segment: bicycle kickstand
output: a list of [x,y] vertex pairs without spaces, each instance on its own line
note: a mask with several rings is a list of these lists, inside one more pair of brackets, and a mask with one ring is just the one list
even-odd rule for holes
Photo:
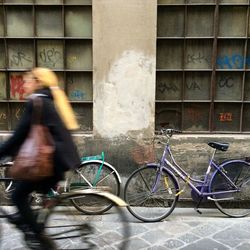
[[204,197],[201,197],[198,202],[195,208],[194,209],[197,213],[202,214],[202,213],[199,209],[200,204],[203,198]]

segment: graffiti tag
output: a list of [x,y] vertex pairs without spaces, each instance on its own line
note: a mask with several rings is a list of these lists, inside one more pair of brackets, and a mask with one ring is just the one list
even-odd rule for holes
[[11,96],[15,98],[19,98],[21,100],[23,99],[24,93],[23,83],[23,79],[21,75],[12,75],[10,79],[11,95]]
[[61,53],[54,48],[50,49],[42,49],[44,50],[40,51],[39,56],[40,60],[44,63],[44,65],[51,67],[55,67],[58,61],[59,62],[62,58],[62,57]]
[[203,55],[199,52],[199,53],[195,55],[196,54],[188,54],[187,57],[187,64],[192,64],[190,63],[196,64],[196,63],[200,64],[204,62],[206,62],[209,66],[209,60]]
[[246,59],[246,65],[249,66],[250,66],[250,58],[249,56],[245,58],[242,55],[238,54],[231,54],[233,55],[229,55],[221,56],[217,57],[217,62],[216,60],[217,66],[218,68],[223,69],[242,69],[244,66],[244,59]]
[[188,84],[187,82],[187,85],[186,83],[187,89],[191,90],[195,90],[193,91],[197,90],[201,90],[201,88],[199,84],[195,81],[193,81]]
[[220,113],[219,116],[219,121],[222,122],[231,122],[233,120],[232,115],[232,113],[228,112],[224,113]]
[[234,86],[233,79],[232,77],[221,77],[218,82],[219,87],[222,88],[226,87],[227,88],[232,88]]
[[164,93],[166,91],[171,91],[175,92],[179,91],[178,85],[177,87],[173,82],[169,82],[167,83],[159,83],[158,88],[161,93]]
[[24,64],[24,62],[31,62],[33,61],[29,58],[31,57],[27,57],[24,52],[18,51],[20,52],[15,53],[17,54],[12,54],[12,56],[10,58],[10,65],[13,66],[23,66]]
[[74,99],[79,99],[80,100],[84,99],[85,93],[80,90],[75,90],[70,93],[70,97]]

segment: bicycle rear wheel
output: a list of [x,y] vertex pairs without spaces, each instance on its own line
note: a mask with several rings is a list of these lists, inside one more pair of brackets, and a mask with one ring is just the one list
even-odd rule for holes
[[94,199],[98,199],[99,204],[107,205],[112,203],[113,206],[111,210],[103,215],[99,216],[94,216],[79,214],[76,210],[71,207],[59,206],[58,205],[51,210],[46,217],[45,231],[50,238],[54,240],[58,248],[69,249],[117,249],[126,250],[129,242],[128,239],[130,235],[130,228],[127,219],[125,207],[119,207],[114,204],[113,201],[96,193],[89,194],[80,195],[78,194],[68,195],[60,201],[64,203],[69,199],[79,200],[77,199],[84,199],[88,201]]
[[[250,167],[247,162],[242,161],[238,161],[229,161],[225,163],[221,164],[221,169],[231,180],[238,187],[239,191],[232,192],[225,194],[221,194],[213,195],[212,199],[215,199],[215,204],[218,209],[224,214],[230,217],[242,217],[246,216],[250,214]],[[218,170],[211,179],[210,192],[217,192],[235,190],[235,189],[222,175]]]
[[[133,172],[127,181],[125,185],[124,195],[125,201],[129,204],[128,209],[133,216],[142,221],[147,222],[155,222],[160,221],[169,216],[175,207],[176,203],[178,199],[177,193],[179,189],[177,181],[174,177],[165,170],[160,174],[156,165],[148,165],[137,170]],[[156,189],[153,191],[154,187]]]
[[[110,166],[105,163],[102,166],[102,162],[94,162],[83,163],[78,169],[73,172],[71,176],[68,180],[69,191],[87,189],[95,189],[103,191],[107,191],[115,195],[119,196],[120,190],[120,184],[119,179],[116,172]],[[108,210],[112,207],[112,203],[106,203],[100,206],[97,195],[94,200],[86,200],[85,198],[79,199],[71,199],[72,204],[81,212],[88,214],[102,214]]]

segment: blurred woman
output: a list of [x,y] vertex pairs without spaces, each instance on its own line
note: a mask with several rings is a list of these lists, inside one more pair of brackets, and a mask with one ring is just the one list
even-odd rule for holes
[[46,68],[35,68],[24,75],[24,90],[28,100],[26,104],[24,113],[13,135],[5,142],[0,147],[0,157],[7,156],[15,156],[18,152],[22,144],[28,136],[32,123],[33,99],[39,96],[42,100],[42,112],[41,121],[43,125],[47,126],[54,140],[55,145],[54,162],[54,175],[39,181],[17,181],[15,189],[12,196],[12,201],[19,211],[19,216],[11,219],[14,224],[18,225],[18,228],[25,229],[25,234],[27,242],[30,235],[40,243],[40,249],[56,249],[54,244],[43,234],[43,227],[36,222],[35,216],[32,212],[29,202],[29,195],[34,191],[46,193],[60,181],[64,178],[64,173],[71,168],[74,168],[80,165],[80,159],[70,133],[69,130],[73,130],[78,128],[77,122],[64,91],[59,88],[58,84],[58,80],[54,72]]

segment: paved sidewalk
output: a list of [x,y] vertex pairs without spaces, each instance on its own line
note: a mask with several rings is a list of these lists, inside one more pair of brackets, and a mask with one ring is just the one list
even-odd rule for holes
[[195,212],[193,208],[176,208],[170,216],[162,222],[156,223],[141,223],[130,217],[132,229],[132,236],[130,240],[130,249],[164,250],[167,249],[204,250],[224,250],[228,249],[249,250],[250,248],[250,217],[240,218],[229,218],[220,213],[217,209],[201,209],[202,213],[201,215]]
[[[127,212],[129,223],[131,230],[131,235],[129,239],[129,250],[136,250],[140,249],[147,250],[183,249],[188,250],[222,250],[227,249],[250,250],[250,217],[236,219],[232,218],[228,218],[215,209],[201,209],[202,213],[201,215],[195,212],[193,208],[176,208],[174,211],[165,221],[157,223],[143,223],[134,218]],[[17,250],[26,249],[22,243],[21,237],[18,231],[12,226],[7,224],[5,220],[0,219],[2,229],[1,250]],[[99,249],[114,249],[116,238],[112,236],[117,234],[119,223],[114,219],[114,215],[99,215],[91,218],[100,226],[107,237],[111,238],[112,242],[112,247],[111,245],[105,248],[100,244]],[[61,243],[60,249],[72,249],[73,241]],[[62,218],[66,221],[66,217]]]

